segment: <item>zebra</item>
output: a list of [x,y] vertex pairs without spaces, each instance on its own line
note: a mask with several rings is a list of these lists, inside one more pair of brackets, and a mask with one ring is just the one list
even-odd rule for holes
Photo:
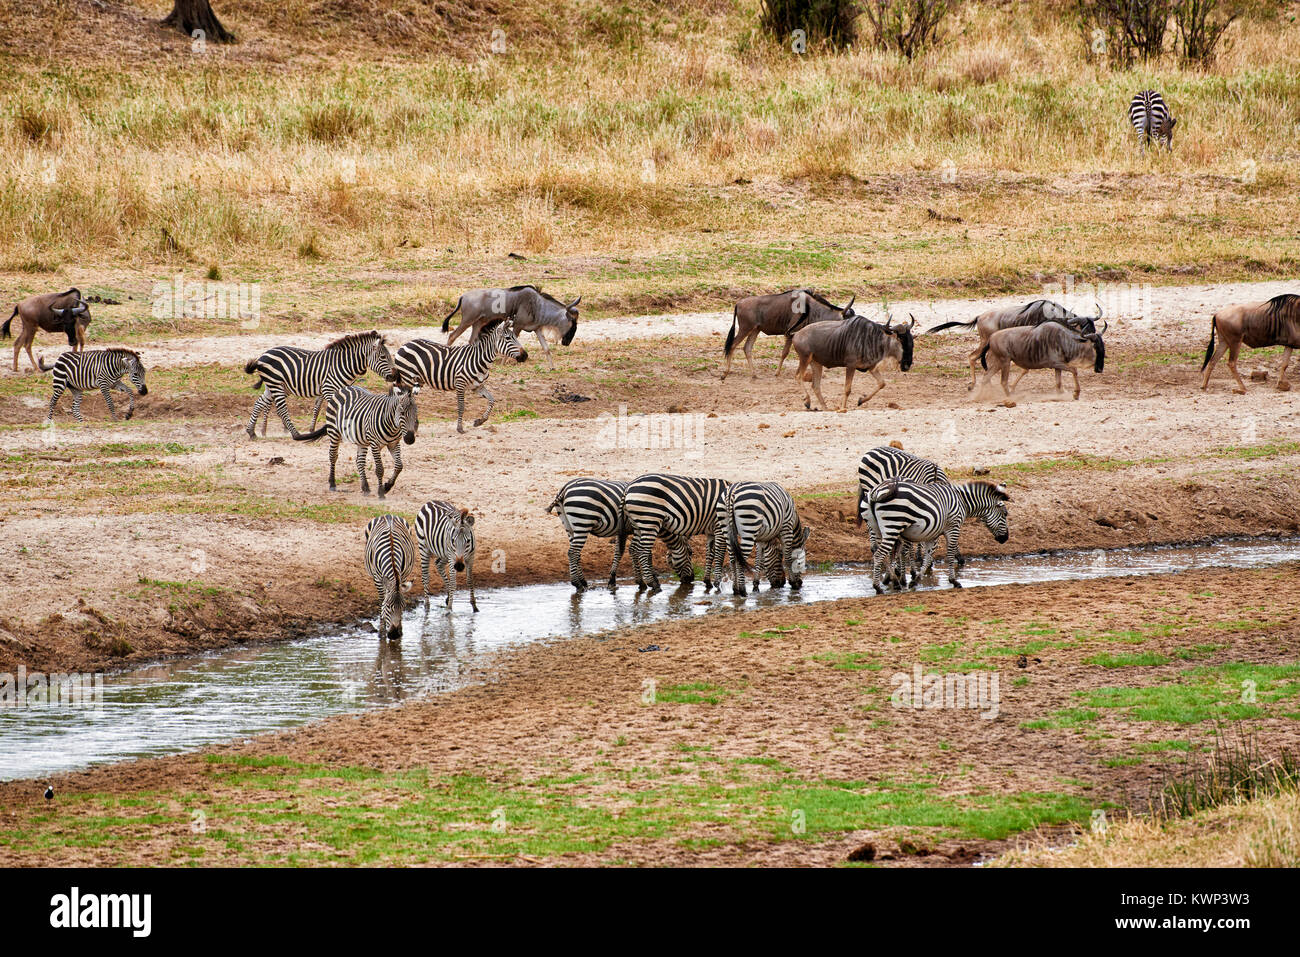
[[53,393],[44,424],[51,425],[57,402],[65,390],[73,393],[73,414],[77,421],[84,423],[81,408],[83,392],[94,389],[100,390],[112,417],[117,418],[117,412],[110,395],[110,391],[126,392],[130,403],[122,419],[128,420],[133,416],[135,397],[130,390],[121,380],[126,375],[141,397],[148,394],[145,379],[145,370],[139,354],[126,348],[113,348],[78,352],[72,351],[64,352],[50,365],[46,365],[43,355],[38,359],[41,371],[53,371]]
[[618,566],[623,555],[630,532],[623,506],[629,483],[591,478],[578,478],[565,483],[547,509],[547,513],[555,512],[559,517],[569,540],[568,558],[571,584],[581,592],[588,584],[581,569],[581,553],[589,535],[614,539],[615,555],[608,582],[610,588],[616,587]]
[[1129,109],[1129,119],[1137,135],[1141,152],[1145,152],[1148,141],[1154,140],[1157,148],[1163,140],[1168,151],[1172,153],[1172,133],[1177,121],[1170,113],[1159,92],[1152,90],[1146,90],[1136,94],[1131,101]]
[[[783,587],[788,572],[790,587],[794,590],[801,588],[803,575],[806,570],[806,542],[812,529],[802,524],[789,492],[777,483],[737,482],[728,488],[719,511],[726,525],[718,530],[718,536],[725,536],[731,552],[733,595],[746,595],[745,571],[749,569],[745,556],[757,543],[759,550],[757,575],[767,573],[774,587]],[[756,578],[755,593],[759,586]]]
[[474,583],[473,566],[476,548],[474,529],[475,518],[467,509],[457,507],[446,501],[428,501],[419,511],[416,518],[416,532],[420,550],[422,588],[425,595],[430,593],[429,564],[432,557],[435,568],[446,587],[446,607],[450,610],[453,606],[458,572],[465,571],[473,611],[478,612]]
[[[418,426],[418,418],[415,398],[419,389],[393,386],[387,394],[377,394],[360,387],[344,386],[333,391],[326,412],[326,423],[314,432],[294,434],[294,440],[313,441],[327,434],[330,438],[329,458],[330,464],[329,489],[337,492],[335,472],[340,443],[345,437],[358,446],[356,461],[363,496],[370,493],[366,472],[366,450],[373,452],[377,480],[378,498],[382,500],[395,483],[403,467],[400,452],[400,440],[409,445],[414,443]],[[394,459],[394,471],[388,482],[384,483],[381,449],[386,446]]]
[[894,478],[870,491],[867,506],[881,534],[873,555],[872,583],[877,593],[882,592],[881,575],[885,562],[900,539],[915,543],[936,541],[941,536],[946,538],[949,570],[948,579],[953,587],[961,587],[957,579],[957,544],[963,523],[970,517],[979,518],[998,543],[1005,543],[1009,537],[1007,504],[1010,500],[1005,486],[981,481],[958,484],[919,484]]
[[316,429],[322,404],[334,389],[351,384],[369,368],[389,382],[395,380],[392,358],[383,336],[378,331],[348,334],[318,350],[287,346],[274,347],[246,364],[245,373],[259,375],[254,388],[266,387],[255,404],[247,429],[250,438],[254,438],[257,420],[262,417],[262,436],[266,434],[270,410],[273,404],[286,429],[294,438],[299,434],[288,414],[286,397],[290,395],[317,399],[310,428]]
[[519,343],[509,321],[497,319],[485,324],[478,338],[468,345],[453,348],[425,339],[412,340],[396,350],[395,365],[399,382],[409,385],[428,386],[444,391],[455,391],[457,395],[457,432],[464,434],[463,420],[466,390],[472,386],[476,394],[486,399],[488,404],[484,415],[473,422],[475,428],[487,422],[494,405],[494,396],[484,387],[490,366],[497,357],[504,356],[521,363],[527,360],[529,354]]
[[[859,491],[857,507],[857,523],[860,527],[865,517],[870,519],[870,512],[866,507],[867,497],[871,490],[887,480],[895,477],[922,484],[950,484],[943,468],[932,461],[892,446],[877,446],[863,455],[858,468]],[[910,566],[913,585],[930,572],[937,543],[936,539],[919,547],[914,558],[909,543],[900,541],[890,574],[896,587],[900,588]],[[868,520],[869,538],[873,555],[880,531]],[[962,558],[958,555],[958,565],[962,564]]]
[[403,517],[384,515],[370,519],[365,528],[365,566],[375,584],[381,605],[379,635],[390,641],[399,640],[402,636],[403,593],[409,586],[407,579],[413,569],[415,549],[410,525]]
[[637,574],[637,584],[653,593],[661,589],[653,568],[652,551],[656,537],[664,539],[668,545],[670,562],[684,585],[695,580],[688,539],[695,535],[705,534],[708,540],[704,582],[707,590],[713,586],[712,571],[717,562],[715,550],[726,547],[725,540],[718,537],[718,506],[730,483],[720,479],[687,477],[653,473],[641,476],[630,483],[625,498],[624,511],[632,538],[631,550]]

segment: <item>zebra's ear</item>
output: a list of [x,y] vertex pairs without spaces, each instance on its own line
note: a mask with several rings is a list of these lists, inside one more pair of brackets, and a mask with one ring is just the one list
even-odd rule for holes
[[995,491],[998,496],[1005,501],[1010,501],[1010,497],[1005,485],[999,485],[995,487]]

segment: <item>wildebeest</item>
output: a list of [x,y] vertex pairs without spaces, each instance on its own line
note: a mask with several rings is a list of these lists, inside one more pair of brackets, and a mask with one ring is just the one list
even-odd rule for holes
[[570,345],[576,333],[581,295],[567,305],[532,285],[521,285],[503,289],[480,289],[467,292],[459,298],[455,309],[444,319],[442,330],[445,334],[450,328],[450,320],[459,310],[463,320],[450,335],[446,344],[451,345],[468,327],[471,331],[470,344],[476,340],[483,326],[496,319],[512,319],[516,334],[535,332],[547,357],[549,366],[554,369],[549,343],[543,333],[544,329],[553,329],[562,345]]
[[851,319],[857,314],[853,311],[854,296],[843,308],[834,305],[823,297],[808,289],[792,289],[780,293],[748,297],[737,302],[733,310],[733,321],[723,350],[727,361],[721,377],[724,381],[731,370],[734,348],[737,342],[742,342],[746,361],[752,378],[757,378],[752,359],[752,348],[759,333],[785,336],[785,341],[777,372],[780,376],[795,333],[811,324],[832,320]]
[[[1204,379],[1201,389],[1205,390],[1215,366],[1224,352],[1228,352],[1228,365],[1238,384],[1236,394],[1246,394],[1245,385],[1238,372],[1236,362],[1241,345],[1256,348],[1280,345],[1285,347],[1277,387],[1278,391],[1289,391],[1290,387],[1286,374],[1293,350],[1300,347],[1300,295],[1283,294],[1266,301],[1226,306],[1213,315],[1211,336],[1202,367]],[[1216,331],[1222,335],[1216,349]]]
[[[1009,396],[1028,370],[1050,368],[1056,373],[1056,391],[1061,392],[1063,371],[1070,371],[1074,377],[1074,399],[1079,399],[1080,387],[1075,363],[1092,359],[1095,373],[1103,373],[1105,354],[1103,337],[1107,324],[1098,332],[1079,332],[1062,322],[1053,320],[1034,326],[1020,326],[997,331],[990,338],[980,358],[988,357],[987,372],[984,381],[986,385],[994,374],[999,374],[1004,393]],[[1009,389],[1007,384],[1010,368],[1013,364],[1021,367],[1022,371]]]
[[811,409],[811,397],[806,383],[810,382],[823,410],[827,407],[820,390],[821,375],[825,368],[846,368],[844,399],[838,412],[846,411],[854,374],[859,370],[870,372],[878,384],[870,394],[859,398],[858,405],[865,403],[886,385],[876,368],[886,357],[898,360],[900,371],[907,372],[912,365],[914,342],[912,330],[915,325],[914,316],[907,326],[894,326],[891,317],[884,326],[861,315],[841,322],[808,326],[796,332],[793,343],[800,362],[795,376],[805,384],[805,408]]
[[72,288],[64,292],[34,295],[18,303],[9,317],[0,328],[0,338],[8,338],[11,333],[11,325],[15,317],[20,318],[21,328],[14,342],[13,367],[17,372],[20,351],[25,348],[33,369],[38,367],[32,353],[32,343],[38,329],[50,332],[65,332],[70,348],[77,352],[84,351],[86,328],[91,320],[89,305],[82,297],[78,289]]
[[1085,333],[1095,333],[1095,321],[1102,318],[1102,307],[1097,303],[1097,317],[1081,317],[1065,307],[1046,299],[1032,301],[1022,306],[1013,305],[991,309],[968,321],[955,321],[943,323],[927,330],[927,335],[953,327],[976,328],[980,337],[979,345],[968,356],[972,375],[971,390],[975,387],[977,380],[976,363],[985,351],[990,337],[998,330],[1017,327],[1038,325],[1046,321],[1058,321]]

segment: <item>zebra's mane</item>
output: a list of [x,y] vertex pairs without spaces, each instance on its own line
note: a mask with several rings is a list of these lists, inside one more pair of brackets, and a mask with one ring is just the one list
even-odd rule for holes
[[1009,495],[999,483],[981,480],[966,483],[970,488],[987,490],[994,498],[1005,500],[1009,500]]
[[106,347],[103,351],[109,354],[127,357],[131,357],[140,362],[140,353],[123,347]]
[[370,331],[368,332],[350,333],[326,345],[323,349],[332,349],[344,346],[350,343],[361,341],[368,341],[374,339],[383,339],[377,331]]

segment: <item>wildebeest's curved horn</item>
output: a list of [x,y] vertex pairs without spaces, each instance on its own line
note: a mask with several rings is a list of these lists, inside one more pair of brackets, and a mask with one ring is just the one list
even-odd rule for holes
[[1104,321],[1103,324],[1103,329],[1096,335],[1103,336],[1108,328],[1108,322]]
[[75,307],[73,307],[71,311],[73,315],[77,315],[84,314],[88,309],[88,303],[82,299]]
[[916,325],[916,321],[913,314],[909,313],[910,322],[907,329],[910,332],[912,328]]
[[66,310],[59,308],[51,306],[50,309],[55,315],[62,316]]
[[887,320],[885,328],[886,331],[891,331],[892,327],[892,315],[887,312]]
[[856,299],[856,295],[854,294],[846,305],[843,311],[847,313],[852,307]]
[[1101,306],[1099,302],[1094,302],[1097,310],[1097,314],[1094,320],[1102,317],[1103,311]]
[[576,298],[565,308],[568,309],[572,309],[578,305],[582,297],[580,295]]

